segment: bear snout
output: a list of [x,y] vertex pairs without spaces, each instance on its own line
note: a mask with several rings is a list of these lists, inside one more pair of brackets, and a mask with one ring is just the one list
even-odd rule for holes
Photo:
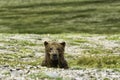
[[52,54],[52,59],[54,60],[58,60],[58,55],[56,54]]

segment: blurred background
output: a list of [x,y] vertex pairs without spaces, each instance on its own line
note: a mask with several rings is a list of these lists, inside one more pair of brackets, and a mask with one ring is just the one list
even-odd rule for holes
[[48,33],[52,34],[61,33],[82,33],[101,34],[115,34],[120,33],[120,0],[0,0],[0,33],[27,33],[44,34]]

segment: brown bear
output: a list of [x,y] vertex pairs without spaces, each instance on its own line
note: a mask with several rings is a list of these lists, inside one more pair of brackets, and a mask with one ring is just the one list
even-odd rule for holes
[[58,67],[61,68],[67,69],[68,67],[67,61],[65,60],[64,56],[64,52],[66,43],[64,42],[60,43],[54,42],[49,42],[45,41],[44,43],[45,49],[45,58],[42,62],[41,66],[51,67],[58,68]]

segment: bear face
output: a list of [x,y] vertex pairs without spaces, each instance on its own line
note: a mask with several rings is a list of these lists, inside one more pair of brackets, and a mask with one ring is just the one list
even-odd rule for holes
[[54,42],[50,43],[49,43],[45,41],[44,43],[45,47],[45,51],[52,61],[53,61],[57,60],[55,61],[59,60],[59,58],[63,55],[65,46],[65,42],[59,43]]
[[68,67],[67,61],[65,60],[64,56],[64,52],[66,43],[64,42],[60,43],[54,42],[49,42],[45,41],[44,43],[45,49],[45,59],[43,60],[41,65],[44,66],[49,67],[53,67],[58,68],[56,67],[63,68],[67,69]]

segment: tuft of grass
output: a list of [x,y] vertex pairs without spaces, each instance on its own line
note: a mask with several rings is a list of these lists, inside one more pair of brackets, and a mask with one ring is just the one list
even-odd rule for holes
[[2,74],[6,75],[10,75],[10,72],[8,71],[6,71]]
[[79,57],[78,62],[77,60],[77,65],[87,67],[91,67],[104,68],[120,68],[120,64],[119,60],[120,62],[120,57],[118,56],[112,56],[106,55],[108,56],[83,56]]
[[88,41],[84,39],[80,38],[82,39],[78,39],[74,40],[74,42],[81,43],[87,43]]
[[120,40],[120,36],[118,35],[113,35],[115,36],[109,36],[105,38],[108,40]]
[[114,52],[110,49],[105,49],[98,47],[96,48],[91,48],[87,50],[84,50],[83,53],[84,53],[87,54],[85,53],[94,54],[112,54]]
[[[42,58],[40,57],[36,57],[38,58],[34,57],[34,54],[22,54],[18,53],[14,54],[5,54],[7,53],[3,54],[1,52],[0,57],[0,64],[3,65],[8,65],[14,67],[16,67],[18,65],[23,67],[28,65],[35,66],[40,65],[42,60]],[[27,60],[24,60],[25,59]]]
[[105,78],[102,80],[111,80],[109,78]]
[[36,78],[41,79],[47,78],[48,79],[52,79],[52,78],[48,76],[41,72],[42,73],[34,73],[29,75],[29,77],[33,79],[38,79]]
[[115,67],[114,71],[120,72],[120,68],[116,69]]
[[12,40],[8,41],[9,44],[16,45],[27,46],[27,45],[31,46],[35,46],[35,44],[33,42],[24,40]]

